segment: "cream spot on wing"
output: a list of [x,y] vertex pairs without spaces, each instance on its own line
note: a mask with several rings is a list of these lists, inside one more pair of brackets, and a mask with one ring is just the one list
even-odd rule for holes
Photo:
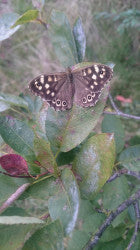
[[50,94],[50,90],[47,90],[46,93],[47,95]]
[[95,81],[94,80],[94,85],[98,86],[97,85],[99,84]]
[[51,94],[52,98],[55,94],[53,91]]
[[44,84],[44,75],[41,75],[40,80],[41,83]]
[[51,86],[50,85],[46,83],[45,86],[46,90],[47,89]]
[[89,87],[92,89],[94,89],[94,86],[92,85]]
[[83,76],[86,76],[86,73],[84,69],[83,72]]
[[57,80],[57,77],[55,75],[54,77],[54,82],[58,81]]
[[90,74],[92,73],[92,71],[89,67],[87,72],[89,73],[87,74]]
[[96,80],[97,78],[97,77],[94,73],[92,76],[92,79]]
[[96,100],[94,104],[96,104],[98,100]]
[[37,81],[35,81],[35,85],[38,90],[42,90],[42,88],[41,84]]
[[96,97],[95,96],[95,93],[92,93],[92,98]]
[[105,76],[102,74],[100,74],[100,78],[103,78]]
[[99,67],[96,65],[94,65],[94,68],[97,73],[99,72]]
[[52,81],[52,77],[50,76],[48,76],[48,81],[51,82]]

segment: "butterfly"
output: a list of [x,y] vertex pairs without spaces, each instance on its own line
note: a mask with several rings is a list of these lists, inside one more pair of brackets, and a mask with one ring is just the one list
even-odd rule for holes
[[48,74],[43,74],[38,76],[29,83],[29,88],[34,94],[39,96],[46,100],[49,105],[58,111],[63,111],[72,108],[73,104],[83,107],[90,107],[95,105],[99,99],[102,90],[108,82],[112,79],[113,75],[113,71],[110,67],[103,64],[94,63],[89,66],[82,67],[77,69],[75,64],[74,69],[70,68],[65,72],[52,73]]

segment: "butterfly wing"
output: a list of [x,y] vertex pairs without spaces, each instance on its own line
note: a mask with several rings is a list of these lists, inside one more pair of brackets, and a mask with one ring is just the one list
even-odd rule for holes
[[74,102],[78,105],[84,107],[88,107],[93,106],[96,104],[99,99],[102,90],[105,86],[111,79],[113,75],[113,72],[111,68],[105,65],[101,64],[94,64],[88,67],[85,67],[78,69],[72,71],[74,80],[75,87],[75,91]]
[[71,108],[72,106],[72,97],[73,93],[72,89],[72,85],[69,81],[69,79],[67,73],[63,72],[60,72],[60,73],[45,75],[41,75],[32,80],[29,84],[29,87],[32,92],[36,95],[40,96],[47,101],[48,104],[56,110],[66,110]]

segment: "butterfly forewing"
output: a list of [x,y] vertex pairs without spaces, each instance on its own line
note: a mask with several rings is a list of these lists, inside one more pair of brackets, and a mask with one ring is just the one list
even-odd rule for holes
[[111,68],[105,65],[101,64],[94,64],[92,65],[72,70],[69,67],[68,72],[62,72],[54,74],[44,75],[40,75],[30,82],[29,87],[33,93],[40,96],[47,101],[47,103],[56,110],[63,110],[70,109],[73,103],[83,107],[87,107],[94,106],[100,98],[101,92],[105,85],[111,80],[113,73]]
[[33,93],[40,96],[47,101],[47,102],[50,106],[54,107],[55,110],[63,110],[70,109],[72,106],[72,87],[69,81],[67,73],[63,72],[60,72],[60,73],[45,75],[43,75],[43,74],[37,77],[30,82],[29,87]]
[[75,85],[75,91],[74,102],[83,107],[87,107],[94,106],[97,102],[98,101],[101,94],[101,92],[105,85],[111,80],[112,76],[113,73],[111,68],[105,65],[101,64],[94,64],[88,67],[84,67],[79,70],[80,69],[73,70],[73,74]]

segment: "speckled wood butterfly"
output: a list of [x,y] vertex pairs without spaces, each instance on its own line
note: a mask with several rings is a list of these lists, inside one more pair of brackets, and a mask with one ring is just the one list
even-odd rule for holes
[[31,91],[35,94],[40,96],[47,101],[48,104],[56,110],[64,110],[71,109],[73,103],[83,107],[90,107],[95,105],[99,99],[101,92],[104,87],[111,79],[113,75],[113,70],[108,66],[101,64],[92,64],[92,65],[80,68],[74,69],[68,68],[67,72],[63,72],[48,74],[43,74],[37,77],[30,82],[29,87]]

